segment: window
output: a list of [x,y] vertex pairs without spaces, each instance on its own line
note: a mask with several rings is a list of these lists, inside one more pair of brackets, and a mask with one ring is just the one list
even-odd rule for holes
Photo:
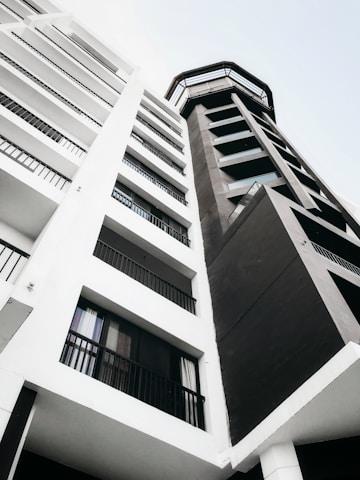
[[246,186],[248,186],[256,182],[259,183],[265,183],[269,181],[274,179],[279,178],[279,176],[277,172],[270,172],[266,173],[250,177],[238,180],[228,185],[230,191],[231,190],[232,190]]

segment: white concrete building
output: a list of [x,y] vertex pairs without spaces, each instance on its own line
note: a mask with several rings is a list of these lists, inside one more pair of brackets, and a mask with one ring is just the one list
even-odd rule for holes
[[0,4],[1,67],[0,276],[0,326],[1,356],[0,436],[4,434],[17,400],[30,391],[36,395],[10,468],[13,474],[21,449],[100,478],[170,478],[175,470],[177,478],[223,478],[224,453],[228,447],[227,419],[212,317],[212,311],[185,122],[168,102],[151,93],[138,79],[136,69],[69,16],[62,13],[49,1],[31,2],[8,0]]
[[234,63],[225,61],[176,76],[167,96],[181,99],[177,107],[148,88],[139,78],[135,67],[69,14],[65,14],[50,0],[0,0],[0,480],[61,476],[81,480],[320,480],[354,480],[360,473],[355,454],[360,443],[359,395],[360,391],[360,311],[357,299],[360,286],[359,224],[277,128],[270,88]]

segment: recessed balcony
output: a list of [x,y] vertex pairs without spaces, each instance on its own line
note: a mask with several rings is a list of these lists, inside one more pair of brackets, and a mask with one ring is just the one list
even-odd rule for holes
[[75,155],[80,157],[86,154],[86,150],[77,144],[62,133],[15,101],[4,93],[0,92],[0,104],[14,114],[25,121],[55,142]]
[[160,149],[158,148],[152,143],[134,131],[131,133],[131,137],[135,140],[147,150],[149,151],[168,165],[182,175],[185,175],[182,167],[179,165]]
[[200,386],[197,360],[152,334],[133,324],[81,298],[74,314],[61,356],[60,362],[78,371],[182,420],[204,430],[204,419],[203,404],[205,399],[200,393]]
[[0,58],[5,61],[9,65],[15,69],[34,83],[42,88],[55,98],[61,102],[67,107],[69,108],[78,115],[84,120],[92,125],[97,127],[101,127],[102,123],[86,112],[63,95],[58,91],[50,86],[45,82],[18,63],[8,56],[1,52],[0,53]]
[[138,160],[133,156],[127,152],[126,153],[123,159],[123,163],[125,164],[162,190],[177,200],[182,204],[187,205],[184,193],[172,185],[167,181],[154,172],[148,167]]
[[58,71],[79,88],[87,92],[90,96],[94,97],[105,105],[112,106],[114,96],[111,92],[111,101],[103,96],[105,93],[103,88],[100,94],[94,90],[95,87],[98,91],[100,84],[96,79],[92,79],[88,74],[86,81],[83,77],[83,70],[79,67],[71,60],[64,57],[59,61],[59,53],[53,48],[49,49],[49,44],[43,39],[36,35],[34,31],[28,29],[23,32],[21,37],[16,32],[12,32],[13,37],[19,44],[24,46],[33,54],[44,61],[53,68]]
[[71,181],[71,180],[53,168],[35,157],[19,146],[0,135],[0,152],[1,152],[32,173],[62,191]]
[[214,141],[214,147],[220,152],[224,155],[228,155],[237,153],[257,148],[259,144],[256,138],[253,133],[249,132],[245,132],[238,134],[238,137],[235,136],[225,140],[220,144],[220,139],[215,143]]
[[198,428],[204,429],[204,414],[203,409],[204,397],[180,384],[170,380],[165,376],[159,375],[139,364],[74,331],[70,329],[60,361],[66,365],[142,401],[167,413],[183,420]]
[[[344,237],[344,233],[333,226],[333,230],[326,228],[320,223],[313,220],[308,216],[301,213],[293,208],[293,212],[307,236],[316,252],[342,267],[360,276],[360,258],[359,254],[360,250],[360,246]],[[337,229],[339,233],[336,232]]]
[[209,128],[213,133],[219,137],[243,131],[249,128],[245,120],[241,115],[237,115],[237,116],[222,120],[210,123]]
[[158,128],[157,128],[144,118],[145,117],[137,113],[136,120],[137,120],[158,136],[177,151],[183,153],[183,148],[172,140]]
[[112,193],[112,197],[119,202],[139,215],[146,220],[162,230],[180,242],[189,247],[191,245],[187,235],[187,229],[170,217],[136,194],[127,187],[117,182]]
[[150,108],[143,100],[141,103],[141,107],[148,112],[154,117],[175,133],[177,136],[181,137],[182,135],[178,128],[177,128],[171,124],[170,120],[169,120],[155,109],[154,107]]
[[225,120],[234,118],[238,116],[239,116],[239,110],[237,106],[234,105],[236,104],[231,103],[230,105],[226,104],[219,107],[212,108],[207,110],[206,115],[212,122],[216,122],[225,121]]
[[275,171],[270,171],[272,172],[265,173],[258,175],[246,178],[243,178],[230,183],[228,185],[229,190],[234,190],[247,186],[253,185],[254,183],[263,184],[275,179],[279,178],[279,174]]
[[[123,253],[124,252],[99,239],[94,250],[94,256],[108,264],[159,294],[191,313],[195,314],[195,300],[191,295],[175,285],[175,277],[174,273],[171,269],[160,265],[160,262],[156,262],[151,270],[145,267],[138,261]],[[185,278],[180,283],[184,284],[188,283]],[[162,275],[156,273],[157,270],[162,271]],[[173,277],[173,283],[169,280]]]

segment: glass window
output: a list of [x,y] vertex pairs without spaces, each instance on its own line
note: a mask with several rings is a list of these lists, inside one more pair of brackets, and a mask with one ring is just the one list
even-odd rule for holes
[[273,171],[274,172],[270,172],[238,180],[229,184],[228,183],[229,190],[233,190],[244,186],[248,186],[256,182],[259,183],[265,183],[269,181],[274,179],[279,178],[279,174],[277,172]]

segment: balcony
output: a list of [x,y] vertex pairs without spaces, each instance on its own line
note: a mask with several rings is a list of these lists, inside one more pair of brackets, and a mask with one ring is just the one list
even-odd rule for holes
[[29,257],[29,255],[16,247],[10,244],[5,241],[0,239],[0,279],[11,282],[16,280],[17,277]]
[[56,69],[62,72],[66,76],[93,96],[102,102],[112,107],[112,104],[82,82],[61,67],[55,62],[45,55],[40,51],[23,38],[18,35],[14,32],[11,33],[17,41],[25,44],[29,48],[36,53],[39,57],[43,59],[49,64]]
[[249,177],[240,179],[230,183],[228,183],[228,186],[229,190],[235,190],[245,186],[249,186],[254,184],[255,183],[263,184],[271,181],[272,180],[279,178],[279,174],[275,171],[272,171]]
[[339,256],[327,249],[316,243],[312,241],[311,242],[312,246],[314,247],[315,251],[325,257],[341,266],[354,273],[360,276],[360,268],[352,263]]
[[209,130],[217,136],[219,137],[240,132],[250,129],[249,128],[244,118],[240,115],[236,115],[236,116],[226,119],[219,120],[215,122],[209,122]]
[[131,155],[127,153],[123,159],[123,163],[124,163],[149,181],[184,205],[188,205],[187,204],[184,193],[177,189],[168,182],[161,178],[161,177],[145,166]]
[[159,374],[128,358],[119,354],[99,343],[80,334],[73,330],[69,330],[60,361],[64,364],[146,403],[180,419],[198,428],[204,429],[204,418],[203,405],[205,398],[201,395],[178,383],[171,380],[165,376]]
[[238,134],[239,135],[234,134],[230,137],[222,139],[221,137],[213,141],[214,146],[222,155],[226,156],[245,152],[252,151],[260,147],[259,143],[254,135],[251,131],[245,131]]
[[28,170],[52,185],[61,190],[72,181],[57,171],[28,153],[28,152],[16,145],[0,135],[0,152],[1,152]]
[[0,104],[18,116],[57,143],[79,157],[86,153],[85,149],[81,147],[44,121],[39,118],[6,95],[0,92]]
[[[124,84],[127,82],[117,74],[118,67],[116,66],[102,55],[101,53],[96,51],[93,46],[89,45],[85,40],[81,38],[74,32],[69,34],[65,33],[53,24],[53,28],[55,29],[80,49],[87,55],[90,57],[103,67],[115,77],[119,80]],[[117,93],[121,93],[119,90]]]
[[141,105],[142,108],[153,115],[153,116],[159,120],[178,135],[181,136],[181,134],[176,128],[171,125],[169,121],[166,120],[161,116],[142,102]]
[[13,60],[1,52],[0,53],[0,58],[5,61],[14,68],[19,71],[28,78],[48,92],[67,106],[73,111],[82,117],[81,118],[93,125],[100,127],[102,126],[102,124],[86,113],[62,95],[52,88],[47,84],[42,81],[37,77],[21,66]]
[[140,263],[136,262],[116,249],[101,240],[98,240],[93,254],[98,258],[147,287],[158,293],[172,302],[191,313],[195,314],[195,299],[175,286],[154,273],[150,270],[143,267]]
[[[48,35],[42,31],[38,29],[35,30],[39,33],[61,50],[67,55],[92,74],[117,93],[121,94],[120,89],[111,84],[107,81],[100,75],[94,72],[94,70],[90,68],[73,55]],[[100,60],[95,56],[88,50],[83,47],[73,38],[69,35],[60,30],[56,25],[52,25],[53,29],[61,35],[69,40],[73,43],[84,52],[91,57],[97,62],[106,68],[110,72],[115,75],[117,81],[121,82],[125,86],[126,82],[110,69]]]
[[144,125],[162,139],[178,151],[182,153],[182,148],[157,129],[141,116],[137,114],[136,118],[138,121]]
[[165,154],[157,148],[147,141],[134,132],[133,133],[132,131],[131,136],[133,138],[145,148],[155,155],[163,161],[182,175],[184,175],[183,169],[172,160]]
[[[190,241],[187,236],[186,230],[183,226],[160,211],[147,202],[123,185],[117,183],[112,193],[112,197],[148,221],[188,247],[190,246]],[[158,215],[152,214],[153,209],[157,211]],[[140,206],[140,201],[143,206]]]
[[360,275],[359,252],[359,245],[352,241],[351,237],[345,235],[344,232],[335,226],[327,225],[320,217],[318,221],[314,219],[318,217],[311,217],[302,213],[295,209],[291,209],[316,252],[324,257],[357,275]]

